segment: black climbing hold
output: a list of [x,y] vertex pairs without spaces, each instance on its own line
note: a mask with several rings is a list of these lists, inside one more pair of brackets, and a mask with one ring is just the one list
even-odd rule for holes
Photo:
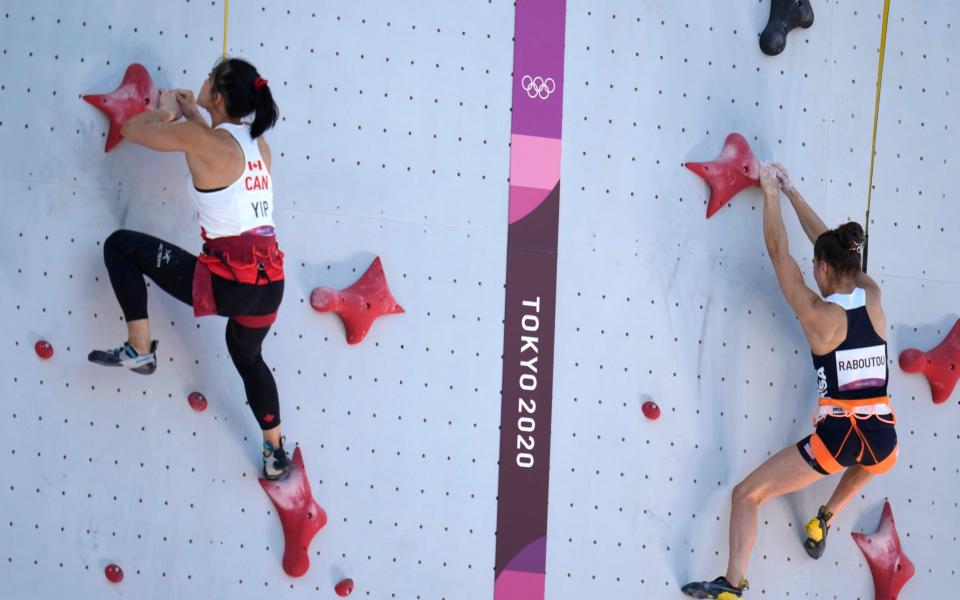
[[767,25],[760,37],[760,48],[765,54],[773,56],[782,52],[785,47],[788,33],[797,27],[808,28],[813,24],[814,18],[813,10],[809,0],[771,0],[771,6],[770,17]]

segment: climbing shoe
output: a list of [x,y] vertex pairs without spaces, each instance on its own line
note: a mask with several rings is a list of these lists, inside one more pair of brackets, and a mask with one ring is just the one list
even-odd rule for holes
[[809,556],[814,559],[818,559],[823,555],[826,545],[826,540],[829,529],[827,522],[833,517],[832,513],[828,512],[825,506],[821,506],[816,517],[808,522],[805,527],[808,538],[804,541],[804,547]]
[[154,373],[157,367],[156,352],[158,343],[155,339],[151,344],[150,353],[139,355],[127,341],[119,348],[107,350],[95,350],[89,353],[88,360],[98,365],[126,368],[136,373],[146,375]]
[[711,581],[689,583],[682,588],[682,592],[688,596],[700,599],[733,600],[743,598],[743,592],[748,588],[748,584],[747,580],[741,580],[739,587],[732,585],[723,575]]
[[280,446],[275,448],[268,442],[264,440],[263,447],[263,473],[265,478],[269,480],[275,480],[284,479],[289,474],[291,467],[290,461],[282,445],[282,439]]

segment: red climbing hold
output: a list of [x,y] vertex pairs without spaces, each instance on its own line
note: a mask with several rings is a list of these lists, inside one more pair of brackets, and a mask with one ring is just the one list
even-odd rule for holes
[[113,583],[118,583],[122,581],[124,576],[121,568],[118,565],[110,563],[105,569],[105,575],[108,580]]
[[958,320],[947,336],[938,346],[926,352],[911,348],[900,353],[899,364],[902,370],[909,373],[922,373],[926,378],[930,386],[934,403],[941,403],[946,401],[954,389],[960,374],[960,320]]
[[207,400],[203,394],[199,392],[191,392],[188,396],[188,402],[192,408],[198,411],[204,411],[207,407]]
[[359,280],[349,287],[341,291],[326,287],[318,287],[312,291],[310,299],[311,306],[318,312],[336,312],[345,326],[348,344],[356,344],[363,340],[375,319],[383,315],[403,313],[404,309],[394,299],[389,289],[380,258],[378,256]]
[[284,572],[293,577],[300,577],[308,571],[310,563],[308,553],[309,544],[314,536],[327,522],[327,514],[313,499],[299,446],[294,452],[292,466],[288,477],[283,480],[273,481],[260,478],[260,484],[273,502],[281,519],[285,542],[283,561]]
[[353,590],[354,584],[353,580],[348,578],[349,579],[344,579],[337,583],[335,587],[335,591],[339,597],[344,597],[349,596]]
[[863,553],[870,567],[874,582],[876,600],[895,600],[905,584],[915,573],[915,567],[908,557],[902,551],[890,503],[887,501],[884,506],[878,530],[873,534],[850,533]]
[[711,189],[711,193],[706,215],[708,219],[735,195],[749,186],[759,186],[760,162],[754,155],[746,139],[738,133],[731,133],[726,139],[720,154],[715,160],[708,162],[685,162],[686,167],[706,180]]
[[652,420],[656,420],[660,417],[661,413],[660,407],[656,403],[652,401],[647,401],[642,405],[642,409],[643,413],[648,419]]
[[124,123],[132,117],[145,111],[154,109],[158,106],[159,92],[146,69],[142,64],[134,63],[127,68],[121,85],[115,90],[109,94],[102,94],[84,95],[83,99],[106,114],[110,121],[110,127],[104,151],[108,152],[122,140],[121,129]]
[[53,356],[54,352],[53,346],[45,340],[40,340],[35,343],[35,350],[38,356],[44,359],[49,359]]

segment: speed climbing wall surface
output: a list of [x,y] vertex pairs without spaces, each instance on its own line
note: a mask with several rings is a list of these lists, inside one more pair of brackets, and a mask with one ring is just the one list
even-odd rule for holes
[[[151,378],[95,368],[84,360],[89,348],[116,345],[125,331],[101,261],[102,240],[118,226],[143,230],[195,251],[200,248],[181,159],[125,144],[103,155],[104,118],[78,96],[114,89],[128,63],[143,62],[160,86],[197,88],[221,50],[223,7],[219,2],[127,3],[103,1],[83,3],[9,1],[0,4],[0,177],[2,193],[2,434],[9,452],[0,481],[1,575],[10,594],[40,598],[334,597],[334,582],[352,576],[360,598],[492,598],[497,500],[514,16],[513,2],[232,2],[228,51],[251,59],[269,80],[284,118],[272,133],[278,229],[288,262],[285,303],[264,351],[280,387],[285,435],[302,448],[314,495],[331,519],[311,545],[311,571],[291,579],[280,568],[283,539],[273,507],[256,483],[260,438],[222,340],[222,320],[194,320],[190,311],[151,287],[150,306],[162,364]],[[767,58],[756,47],[769,10],[766,2],[570,2],[567,6],[551,459],[546,566],[547,598],[678,598],[681,583],[723,571],[730,488],[768,455],[807,434],[816,387],[802,334],[779,293],[760,238],[759,195],[748,189],[706,222],[706,186],[680,163],[712,159],[731,130],[745,134],[759,158],[780,160],[828,224],[864,216],[882,2],[815,2],[815,26],[791,34],[783,55]],[[892,501],[905,551],[919,568],[901,598],[932,598],[958,585],[960,520],[959,401],[932,405],[924,379],[898,371],[894,358],[905,347],[930,348],[957,318],[959,218],[951,195],[960,9],[954,3],[893,1],[888,38],[872,213],[870,268],[885,290],[893,393],[902,444],[899,467],[871,483],[837,520],[825,559],[814,564],[800,548],[800,526],[829,495],[834,478],[763,507],[750,573],[753,597],[871,598],[870,570],[847,533],[874,530],[885,497]],[[315,286],[346,287],[379,255],[404,314],[381,318],[363,343],[348,347],[336,317],[311,312],[308,295]],[[793,253],[807,272],[811,250],[787,211]],[[211,407],[196,414],[185,401],[193,389],[206,393]],[[647,422],[639,409],[646,399],[661,404],[662,419]],[[114,586],[102,574],[107,563],[119,563],[127,576]],[[53,359],[41,361],[32,350],[41,337],[54,345]]]

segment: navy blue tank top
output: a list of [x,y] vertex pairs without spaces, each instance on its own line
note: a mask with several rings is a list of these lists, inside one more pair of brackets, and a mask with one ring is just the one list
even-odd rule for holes
[[845,309],[847,318],[847,335],[845,340],[831,352],[825,355],[813,355],[813,362],[818,378],[818,385],[821,397],[851,400],[865,399],[886,396],[888,375],[887,352],[887,342],[877,334],[866,308],[866,294],[862,288],[857,288],[850,294],[834,294],[824,300],[840,305]]

